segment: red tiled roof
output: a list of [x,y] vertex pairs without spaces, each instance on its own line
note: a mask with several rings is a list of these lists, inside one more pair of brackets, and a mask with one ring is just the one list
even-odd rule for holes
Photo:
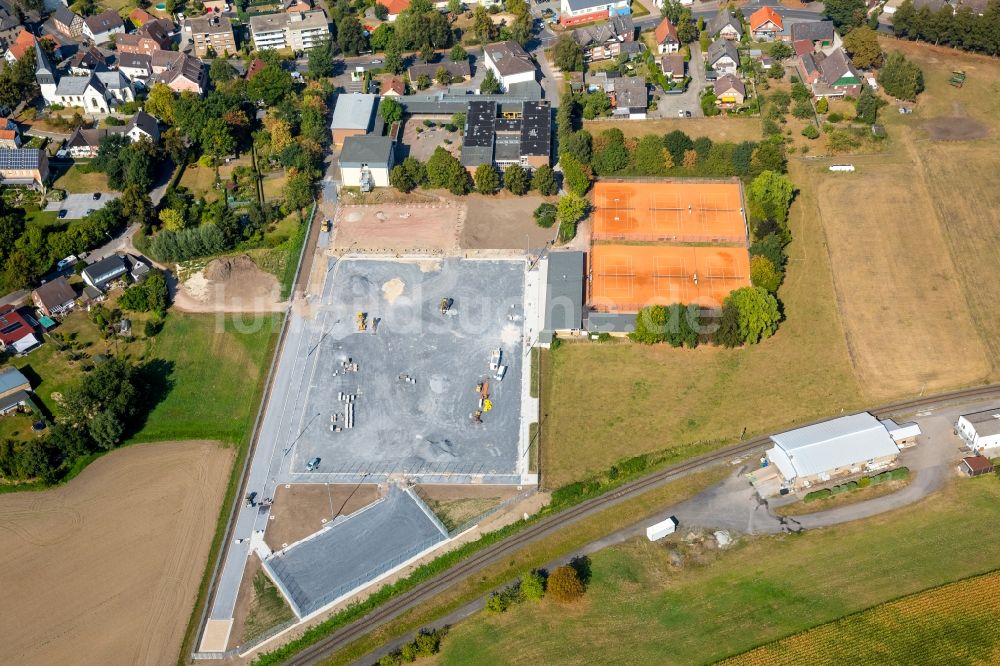
[[388,10],[388,15],[398,15],[410,6],[410,0],[380,0],[380,4],[383,4]]
[[801,57],[802,56],[814,52],[813,42],[809,40],[800,40],[793,42],[793,48],[797,56]]
[[654,33],[656,44],[662,44],[670,36],[674,42],[678,42],[676,26],[671,23],[669,19],[664,18],[656,28]]
[[10,45],[9,50],[14,56],[15,60],[19,60],[26,52],[33,49],[37,39],[27,30],[23,29],[17,36],[14,42]]
[[32,333],[33,329],[13,305],[8,305],[0,309],[0,341],[5,345],[10,345]]
[[129,14],[129,18],[137,27],[155,19],[156,18],[141,8],[136,8]]
[[771,21],[780,31],[783,27],[782,17],[770,6],[764,6],[752,14],[749,19],[749,23],[751,31],[755,31],[766,22]]

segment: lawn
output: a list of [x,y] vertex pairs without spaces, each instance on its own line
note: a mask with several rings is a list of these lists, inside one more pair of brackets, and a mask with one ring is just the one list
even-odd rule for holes
[[53,184],[53,188],[64,190],[69,193],[87,193],[111,191],[105,174],[101,172],[82,173],[77,165],[73,165],[66,172],[59,176]]
[[35,210],[26,213],[26,221],[29,226],[34,225],[43,228],[53,226],[59,226],[67,223],[58,219],[56,211]]
[[[980,529],[1000,519],[1000,482],[993,476],[970,481],[955,481],[940,494],[912,507],[860,522],[806,533],[801,536],[760,537],[739,543],[728,551],[684,545],[676,539],[669,545],[652,544],[641,537],[592,555],[592,577],[584,602],[568,607],[547,601],[522,605],[502,615],[481,613],[453,628],[444,642],[439,664],[490,663],[578,664],[583,653],[600,663],[707,663],[905,595],[1000,567],[1000,530]],[[901,622],[894,631],[904,633],[908,622]],[[1000,639],[994,630],[993,650]]]
[[595,136],[610,128],[620,129],[626,138],[633,137],[637,138],[649,134],[665,134],[678,129],[683,131],[693,138],[705,135],[714,141],[739,142],[746,140],[759,141],[762,137],[760,120],[756,118],[740,118],[717,117],[713,118],[672,118],[652,119],[639,122],[624,122],[612,120],[586,120],[582,127]]
[[287,181],[287,176],[283,174],[276,177],[265,177],[262,182],[263,195],[266,201],[273,202],[283,197],[283,190]]
[[148,357],[165,361],[163,376],[171,386],[165,398],[154,407],[141,430],[133,437],[133,441],[153,441],[191,439],[215,439],[233,443],[245,443],[249,437],[266,373],[280,326],[280,315],[254,315],[246,320],[210,315],[185,314],[174,312],[168,316],[163,330],[154,340]]
[[778,666],[817,662],[819,656],[825,663],[855,663],[872,660],[882,663],[935,663],[944,664],[975,663],[985,660],[995,662],[1000,658],[1000,625],[995,621],[1000,614],[1000,572],[995,571],[893,601],[754,650],[723,662],[728,666]]
[[[733,350],[704,346],[694,350],[676,349],[663,345],[647,347],[626,342],[563,344],[559,349],[546,353],[542,381],[542,484],[551,489],[606,469],[623,457],[671,448],[681,457],[735,442],[743,435],[747,437],[860,406],[866,399],[854,375],[835,302],[824,233],[815,212],[815,200],[811,192],[803,189],[792,208],[790,222],[794,241],[788,247],[790,271],[779,293],[787,317],[775,336],[754,347]],[[792,180],[798,182],[794,164]]]

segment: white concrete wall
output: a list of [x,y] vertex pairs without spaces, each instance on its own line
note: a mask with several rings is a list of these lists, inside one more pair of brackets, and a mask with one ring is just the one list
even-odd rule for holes
[[[341,171],[342,181],[343,185],[356,187],[360,186],[361,174],[361,169],[345,167]],[[375,185],[379,187],[389,187],[389,170],[380,168],[371,168],[370,170]]]

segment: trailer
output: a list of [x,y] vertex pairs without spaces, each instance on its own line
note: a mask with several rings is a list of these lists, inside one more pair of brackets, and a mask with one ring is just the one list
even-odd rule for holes
[[650,526],[646,528],[646,535],[649,540],[655,542],[675,532],[677,525],[679,524],[677,519],[673,515],[667,519]]

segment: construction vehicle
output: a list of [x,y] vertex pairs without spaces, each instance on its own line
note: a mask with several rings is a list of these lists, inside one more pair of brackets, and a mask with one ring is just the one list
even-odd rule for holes
[[508,366],[504,365],[499,365],[496,369],[494,377],[497,381],[501,381],[504,379]]
[[363,332],[367,330],[367,312],[358,311],[356,319],[357,319],[357,327],[360,332]]
[[502,357],[502,351],[499,347],[492,352],[490,363],[490,370],[495,371],[497,370],[501,363]]
[[472,421],[475,423],[482,423],[482,411],[477,409],[472,415]]
[[492,410],[492,402],[489,398],[482,400],[482,412],[488,412]]
[[966,78],[966,75],[964,71],[957,70],[952,72],[952,76],[949,80],[949,84],[955,87],[960,88],[963,86]]
[[453,299],[445,297],[440,300],[439,308],[441,315],[446,315],[451,308],[453,304]]
[[248,492],[245,498],[245,503],[246,507],[255,507],[257,503],[256,502],[257,492]]
[[322,223],[322,224],[321,228],[323,232],[330,232],[331,230],[331,221],[327,218],[325,218]]

